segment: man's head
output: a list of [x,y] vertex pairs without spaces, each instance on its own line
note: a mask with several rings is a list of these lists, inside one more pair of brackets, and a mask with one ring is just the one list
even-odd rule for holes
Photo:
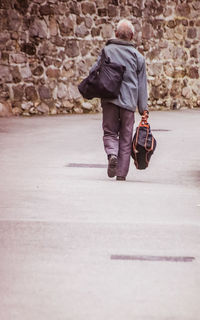
[[122,40],[128,41],[132,40],[134,32],[134,30],[133,26],[129,20],[123,19],[118,23],[116,31],[116,37]]

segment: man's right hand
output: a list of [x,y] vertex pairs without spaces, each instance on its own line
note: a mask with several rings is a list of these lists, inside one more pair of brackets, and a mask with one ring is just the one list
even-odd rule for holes
[[145,110],[143,113],[142,118],[142,122],[147,122],[148,120],[149,114],[148,110]]

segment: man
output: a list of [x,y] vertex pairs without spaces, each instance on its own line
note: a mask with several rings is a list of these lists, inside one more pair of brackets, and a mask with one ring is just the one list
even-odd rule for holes
[[101,103],[103,110],[103,129],[104,133],[103,137],[104,145],[108,158],[108,168],[107,172],[109,177],[116,177],[117,180],[125,180],[128,173],[130,161],[134,119],[134,113],[137,107],[144,120],[148,117],[147,96],[147,83],[145,61],[144,57],[131,45],[131,41],[133,38],[134,30],[130,21],[123,19],[118,23],[116,31],[116,39],[112,39],[108,41],[104,49],[107,56],[111,58],[111,61],[124,65],[126,68],[118,97],[114,99],[102,99]]

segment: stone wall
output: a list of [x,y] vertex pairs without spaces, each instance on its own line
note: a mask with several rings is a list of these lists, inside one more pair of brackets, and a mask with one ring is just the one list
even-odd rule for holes
[[146,58],[149,89],[149,106],[156,108],[168,108],[176,109],[182,107],[187,107],[191,108],[200,106],[200,83],[199,79],[200,71],[199,57],[200,47],[200,1],[186,0],[96,0],[92,1],[54,0],[0,0],[0,114],[4,115],[8,114],[21,115],[48,114],[95,112],[100,110],[98,98],[91,101],[83,101],[77,89],[77,85],[87,73],[107,39],[114,37],[114,29],[118,21],[125,17],[131,20],[135,28],[134,42],[136,47]]

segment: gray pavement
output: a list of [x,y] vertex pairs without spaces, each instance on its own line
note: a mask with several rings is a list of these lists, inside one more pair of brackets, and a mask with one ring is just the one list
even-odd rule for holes
[[200,320],[200,199],[199,195],[200,177],[200,152],[199,143],[200,131],[199,122],[200,110],[179,111],[151,112],[150,120],[153,131],[158,143],[156,151],[151,160],[149,168],[143,171],[137,171],[132,162],[127,182],[122,182],[107,178],[105,168],[72,167],[68,164],[106,165],[106,157],[103,150],[101,122],[101,115],[78,115],[51,117],[13,118],[0,118],[0,302],[0,320],[100,320],[104,319],[117,320]]

